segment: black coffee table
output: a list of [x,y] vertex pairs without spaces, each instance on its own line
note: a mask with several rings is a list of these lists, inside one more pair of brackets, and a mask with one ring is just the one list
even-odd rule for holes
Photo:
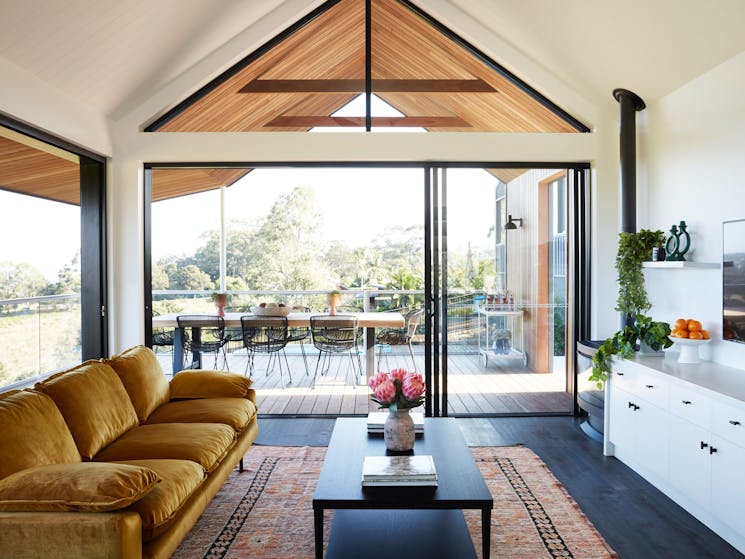
[[[366,434],[366,418],[339,418],[336,423],[313,499],[316,559],[323,558],[323,514],[326,509],[337,509],[328,549],[329,557],[357,557],[375,541],[378,557],[384,550],[383,536],[386,542],[411,540],[420,535],[428,540],[427,548],[438,545],[437,538],[441,539],[443,545],[459,547],[454,557],[472,557],[476,554],[460,509],[480,509],[482,514],[482,557],[489,558],[491,511],[493,507],[493,499],[454,419],[450,418],[425,418],[424,435],[416,440],[414,454],[433,455],[438,477],[438,488],[412,487],[361,488],[363,458],[367,455],[386,455],[383,437]],[[416,546],[406,557],[413,559],[419,548],[423,557],[430,557],[423,546]],[[392,520],[384,527],[378,521],[386,516]],[[394,511],[384,516],[375,511]],[[437,527],[447,524],[448,530]],[[400,538],[394,534],[400,529]],[[346,510],[363,511],[350,513]]]

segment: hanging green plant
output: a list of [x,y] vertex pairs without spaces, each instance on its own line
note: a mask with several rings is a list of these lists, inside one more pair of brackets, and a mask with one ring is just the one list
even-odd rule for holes
[[650,258],[653,248],[663,246],[665,241],[664,233],[660,230],[653,231],[642,229],[635,233],[623,232],[619,234],[618,250],[615,264],[619,291],[615,310],[630,315],[646,312],[652,306],[648,299],[642,269],[642,263]]
[[593,369],[588,379],[597,383],[598,388],[602,389],[603,384],[607,379],[610,372],[611,359],[615,354],[625,359],[633,356],[636,350],[635,346],[638,341],[648,345],[651,350],[656,352],[671,346],[672,342],[669,337],[671,330],[670,325],[665,322],[653,321],[651,317],[635,314],[634,321],[603,342],[596,352],[593,357]]

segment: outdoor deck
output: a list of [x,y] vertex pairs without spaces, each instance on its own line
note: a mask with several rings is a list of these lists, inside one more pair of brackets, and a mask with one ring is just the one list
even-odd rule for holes
[[[572,408],[571,394],[565,391],[565,375],[558,373],[537,374],[523,368],[519,359],[491,357],[486,368],[480,363],[478,353],[449,355],[449,415],[481,414],[570,413]],[[348,356],[336,356],[332,358],[329,370],[323,377],[319,372],[315,388],[311,388],[317,353],[306,345],[308,355],[309,373],[307,377],[299,347],[288,347],[287,356],[293,381],[283,389],[278,368],[266,374],[267,357],[256,355],[256,367],[253,377],[259,410],[262,415],[364,415],[377,409],[377,405],[370,401],[370,392],[367,386],[352,386],[353,376]],[[379,368],[384,371],[400,367],[411,370],[411,359],[407,348],[393,348]],[[228,367],[233,372],[244,374],[247,358],[245,353],[237,352],[228,354]],[[171,371],[170,353],[159,353],[159,358],[165,371]],[[424,356],[415,354],[418,372],[423,372]],[[205,356],[205,367],[212,367],[211,357]]]

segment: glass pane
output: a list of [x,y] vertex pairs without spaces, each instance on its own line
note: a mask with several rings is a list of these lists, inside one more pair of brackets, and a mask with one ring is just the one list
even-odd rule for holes
[[448,348],[448,411],[452,414],[500,414],[572,411],[572,398],[568,390],[564,351],[566,334],[566,204],[565,171],[531,169],[511,170],[447,169],[447,194],[448,309],[446,321]]
[[[5,239],[0,248],[0,385],[7,385],[48,372],[65,368],[81,361],[80,250],[80,210],[78,206],[0,190],[0,206],[4,209],[0,227],[0,236]],[[54,224],[52,232],[48,224]]]

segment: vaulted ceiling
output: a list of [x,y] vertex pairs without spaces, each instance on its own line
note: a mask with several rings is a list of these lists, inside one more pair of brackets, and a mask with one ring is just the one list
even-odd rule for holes
[[[568,86],[591,100],[613,103],[609,93],[616,87],[630,88],[650,103],[745,49],[745,35],[740,30],[745,17],[745,3],[740,0],[627,0],[620,2],[589,0],[439,0],[435,2],[413,1],[448,26],[452,23],[445,18],[450,11],[461,16],[456,32],[467,30],[469,23],[490,32],[495,39],[464,33],[465,37],[498,62],[519,73],[500,45],[506,45],[561,78]],[[298,19],[321,3],[317,0],[74,0],[52,1],[0,0],[0,60],[38,78],[52,89],[104,115],[115,116],[154,94],[157,90],[236,37],[251,33],[285,6]],[[292,18],[276,26],[274,33],[255,36],[256,47],[292,22]]]
[[395,0],[375,0],[368,11],[365,0],[335,0],[327,3],[305,20],[300,20],[266,48],[245,59],[179,107],[147,128],[163,132],[182,131],[303,131],[319,126],[344,128],[365,126],[365,119],[333,116],[336,111],[355,97],[369,90],[405,115],[400,117],[372,117],[369,125],[377,127],[421,127],[433,131],[550,132],[575,132],[588,130],[515,76],[462,43],[459,38],[411,5]]

